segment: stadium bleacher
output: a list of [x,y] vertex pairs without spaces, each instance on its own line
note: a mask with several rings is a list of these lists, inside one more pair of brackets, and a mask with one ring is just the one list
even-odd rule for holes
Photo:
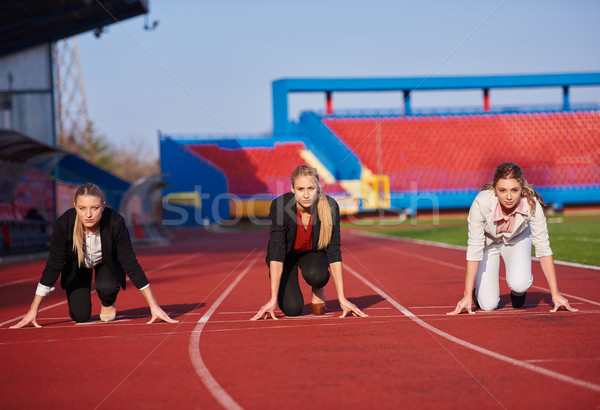
[[596,184],[600,181],[600,147],[600,112],[596,111],[581,112],[564,112],[396,117],[383,118],[379,117],[348,118],[340,117],[323,118],[323,122],[351,148],[366,167],[377,173],[390,175],[391,191],[410,191],[417,183],[419,190],[440,190],[475,189],[490,178],[496,165],[509,159],[517,163],[523,168],[529,181],[536,186],[566,186]]
[[[301,154],[307,148],[303,142],[287,142],[285,143],[277,143],[272,147],[250,147],[226,148],[214,143],[207,143],[187,144],[186,149],[202,157],[222,170],[227,178],[230,192],[240,197],[246,197],[258,194],[279,195],[289,191],[290,176],[295,167],[305,162]],[[344,192],[338,181],[332,184],[323,183],[325,192]]]
[[187,149],[202,157],[221,169],[225,174],[228,180],[230,193],[243,197],[261,193],[275,194],[287,189],[289,182],[289,176],[297,164],[303,162],[299,152],[307,148],[301,143],[279,143],[272,147],[252,147],[232,149],[221,147],[217,144],[190,144],[186,146]]
[[[215,207],[210,198],[226,198],[228,193],[238,196],[251,209],[255,195],[262,201],[260,215],[273,197],[287,191],[291,172],[299,163],[315,166],[321,174],[325,192],[334,195],[339,202],[348,202],[347,213],[385,209],[413,214],[419,209],[463,209],[469,207],[481,186],[491,180],[498,165],[509,160],[520,165],[528,180],[554,209],[559,210],[565,205],[599,204],[600,195],[600,104],[571,101],[570,87],[600,86],[600,73],[571,73],[563,74],[432,77],[362,78],[286,78],[273,81],[273,135],[256,137],[161,135],[161,170],[168,178],[167,194],[196,192],[203,193],[202,212]],[[402,91],[403,104],[391,110],[333,110],[332,93],[355,92]],[[411,96],[414,92],[429,90],[462,91],[476,89],[483,90],[483,105],[475,107],[413,107]],[[562,93],[562,103],[546,102],[533,105],[512,104],[504,107],[490,104],[489,89],[524,89],[533,87],[558,87]],[[292,121],[289,110],[289,94],[324,92],[328,106],[325,112],[305,111]],[[229,209],[222,208],[220,215],[236,215],[233,204]],[[181,167],[196,171],[179,174]]]

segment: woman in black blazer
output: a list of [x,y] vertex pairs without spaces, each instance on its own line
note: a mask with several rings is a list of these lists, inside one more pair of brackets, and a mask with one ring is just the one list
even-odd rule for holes
[[330,270],[333,277],[343,318],[350,312],[357,316],[367,316],[345,298],[344,291],[340,242],[340,222],[339,207],[334,199],[323,194],[316,169],[305,165],[296,168],[291,177],[291,192],[278,197],[272,201],[270,209],[270,237],[267,251],[266,262],[269,267],[271,298],[251,320],[270,317],[277,319],[273,311],[277,304],[286,316],[300,316],[304,303],[302,293],[299,286],[298,271],[299,267],[305,280],[312,288],[311,309],[314,314],[324,314],[326,305],[323,288],[329,280]]
[[92,274],[95,269],[94,285],[101,302],[100,320],[111,321],[116,317],[115,301],[119,290],[126,287],[125,274],[129,276],[134,285],[142,292],[151,310],[152,317],[148,324],[160,319],[172,323],[178,322],[169,317],[156,302],[148,281],[133,251],[128,231],[123,217],[111,208],[106,208],[102,192],[98,186],[88,183],[80,186],[75,195],[74,206],[57,219],[52,235],[49,256],[31,306],[24,318],[11,328],[20,328],[30,323],[37,327],[41,327],[37,322],[37,316],[41,302],[54,289],[54,285],[60,274],[62,288],[66,290],[70,317],[77,322],[87,322],[91,315],[91,292]]

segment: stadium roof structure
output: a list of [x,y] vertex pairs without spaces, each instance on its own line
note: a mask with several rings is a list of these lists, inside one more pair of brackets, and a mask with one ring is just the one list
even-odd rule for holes
[[288,94],[294,92],[326,92],[328,109],[330,105],[332,92],[359,92],[404,91],[405,114],[410,116],[410,94],[415,91],[436,90],[480,89],[484,90],[484,105],[489,103],[489,89],[509,88],[563,87],[563,103],[564,109],[569,110],[569,86],[600,86],[600,73],[591,73],[509,75],[482,76],[424,77],[374,78],[290,78],[277,80],[272,83],[273,121],[273,131],[275,135],[282,135],[292,133],[294,128],[288,118]]
[[52,147],[39,142],[25,135],[13,130],[0,129],[0,202],[10,202],[15,187],[27,170],[34,168],[49,176],[54,171],[56,179],[77,184],[82,184],[86,182],[93,182],[100,186],[106,191],[107,201],[117,208],[122,196],[129,188],[130,183],[88,162],[77,155],[58,148]]
[[44,43],[52,42],[84,32],[102,27],[129,18],[148,13],[148,0],[63,0],[59,1],[37,0],[0,0],[0,56],[15,52]]
[[62,158],[67,152],[41,143],[22,134],[13,130],[0,129],[0,164],[26,164],[34,166],[51,158]]
[[0,202],[11,203],[15,188],[21,179],[22,175],[29,169],[34,168],[46,174],[50,174],[59,161],[67,154],[67,152],[41,143],[13,130],[0,129]]

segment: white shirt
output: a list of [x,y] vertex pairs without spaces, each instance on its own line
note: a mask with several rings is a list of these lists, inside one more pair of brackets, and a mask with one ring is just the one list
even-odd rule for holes
[[95,232],[91,233],[85,233],[85,243],[84,256],[83,260],[85,268],[92,268],[97,265],[102,261],[102,252],[100,231],[98,228]]
[[532,240],[535,250],[536,257],[552,255],[546,221],[541,205],[534,198],[535,208],[535,214],[531,214],[531,209],[527,209],[526,216],[516,212],[514,224],[511,232],[497,232],[497,226],[494,220],[494,211],[498,203],[498,199],[493,190],[486,190],[479,193],[471,205],[468,218],[468,232],[467,261],[482,261],[484,248],[494,243],[503,242],[506,246],[516,243],[522,236],[531,234]]

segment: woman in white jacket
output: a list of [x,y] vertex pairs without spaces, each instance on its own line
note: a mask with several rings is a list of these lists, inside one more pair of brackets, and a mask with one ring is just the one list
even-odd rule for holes
[[542,207],[544,203],[541,196],[527,183],[519,166],[514,163],[508,162],[500,165],[496,170],[493,182],[483,186],[471,206],[468,218],[468,233],[467,260],[464,295],[451,315],[459,314],[464,308],[472,315],[472,303],[482,310],[492,310],[497,308],[500,299],[499,280],[500,255],[505,262],[507,283],[511,291],[511,301],[514,308],[523,307],[526,293],[533,281],[531,269],[531,248],[533,244],[550,289],[554,307],[551,312],[556,312],[561,305],[570,311],[576,311],[559,292],[546,221]]

